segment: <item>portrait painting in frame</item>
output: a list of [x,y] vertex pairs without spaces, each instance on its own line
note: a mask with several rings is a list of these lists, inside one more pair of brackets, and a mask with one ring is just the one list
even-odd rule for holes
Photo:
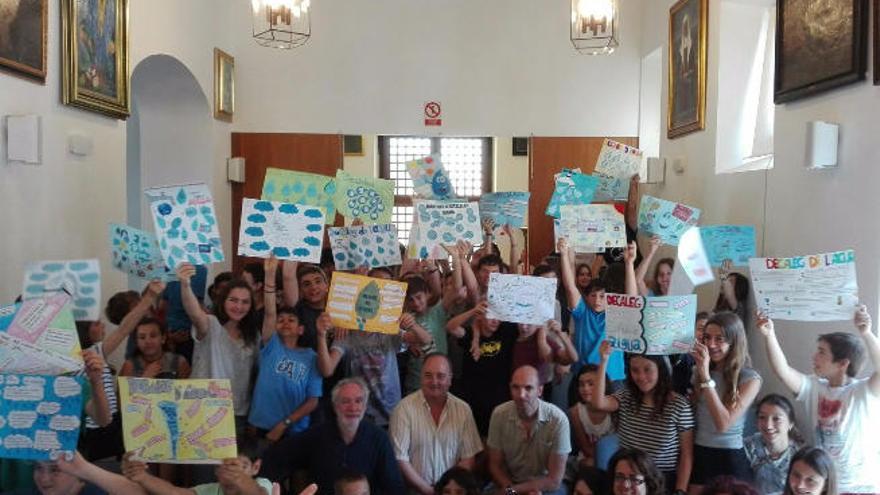
[[0,67],[13,73],[45,83],[46,75],[47,0],[0,0]]
[[231,122],[234,114],[234,58],[227,53],[215,47],[214,52],[214,117],[220,120]]
[[673,139],[705,128],[707,56],[708,0],[679,0],[670,9],[669,20],[668,87],[667,137]]

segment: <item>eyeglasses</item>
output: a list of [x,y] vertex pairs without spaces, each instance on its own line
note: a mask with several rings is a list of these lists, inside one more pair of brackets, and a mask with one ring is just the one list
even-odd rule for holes
[[625,486],[629,485],[634,486],[640,486],[645,484],[645,478],[641,476],[627,476],[620,474],[615,474],[614,479],[614,484],[620,484]]

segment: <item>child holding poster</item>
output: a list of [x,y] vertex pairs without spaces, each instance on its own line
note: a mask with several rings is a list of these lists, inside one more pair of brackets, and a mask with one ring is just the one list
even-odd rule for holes
[[674,258],[663,258],[659,260],[654,268],[653,277],[652,275],[650,286],[645,279],[648,269],[662,242],[660,238],[656,235],[651,238],[649,252],[639,265],[636,275],[636,279],[639,287],[639,294],[643,296],[664,296],[669,295],[669,289],[672,278],[672,274],[674,267]]
[[[876,445],[876,427],[871,420],[880,403],[880,342],[872,330],[872,321],[865,305],[858,305],[853,322],[862,340],[850,333],[838,332],[820,335],[813,361],[814,374],[806,375],[790,367],[776,336],[773,321],[762,314],[758,315],[757,327],[766,342],[769,362],[773,370],[787,388],[797,395],[797,401],[806,402],[807,426],[814,429],[815,443],[829,453],[834,460],[839,472],[839,492],[853,494],[880,494],[880,472],[876,469],[880,464],[880,454]],[[875,371],[867,378],[856,378],[865,361],[866,353]]]
[[731,260],[725,260],[722,264],[718,271],[719,280],[721,281],[721,288],[715,305],[714,312],[727,311],[734,312],[746,324],[751,313],[748,311],[748,305],[750,290],[750,283],[748,278],[741,274],[732,271],[732,264]]

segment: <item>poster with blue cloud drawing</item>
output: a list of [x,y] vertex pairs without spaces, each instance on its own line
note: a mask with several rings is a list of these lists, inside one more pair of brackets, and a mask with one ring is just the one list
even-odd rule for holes
[[164,257],[166,266],[173,270],[182,263],[186,262],[196,265],[204,265],[224,261],[225,257],[223,251],[213,202],[210,192],[205,184],[179,185],[149,189],[144,192],[149,201],[160,249]]
[[557,289],[557,278],[552,278],[495,273],[490,274],[487,295],[488,309],[486,314],[487,318],[511,322],[542,325],[555,317],[555,305]]
[[175,273],[166,267],[156,237],[151,233],[125,225],[110,223],[109,228],[109,234],[112,259],[112,263],[115,268],[128,274],[147,279],[161,279],[168,281],[176,279]]
[[476,245],[483,242],[478,203],[462,201],[451,202],[435,201],[418,201],[415,214],[418,224],[416,246],[417,257],[422,259],[433,258],[443,251],[442,246],[455,244],[459,240],[464,240]]
[[73,377],[8,374],[1,374],[0,380],[0,458],[46,461],[72,456],[76,449],[79,438],[83,405],[81,380]]
[[326,224],[332,225],[335,221],[336,211],[334,200],[336,188],[335,179],[329,176],[276,168],[267,168],[264,180],[262,192],[260,199],[291,204],[299,204],[320,207],[324,213]]
[[405,166],[413,181],[413,187],[417,196],[424,199],[445,200],[454,199],[456,195],[448,173],[443,166],[439,154],[435,154],[415,160],[406,163]]
[[756,257],[756,235],[754,226],[738,225],[713,225],[700,227],[701,236],[711,265],[719,268],[724,261],[730,259],[735,266],[748,266],[749,259]]
[[11,373],[56,375],[77,372],[83,368],[82,352],[70,303],[71,298],[65,291],[48,295],[42,298],[32,299],[0,308],[0,372]]
[[643,152],[636,148],[606,138],[601,150],[592,176],[599,178],[599,183],[593,201],[626,201],[628,197],[630,181],[633,175],[637,174],[641,166]]
[[97,321],[100,317],[101,291],[100,266],[97,259],[84,259],[82,260],[48,261],[31,262],[26,264],[25,269],[22,296],[24,300],[44,297],[49,294],[65,290],[72,298],[72,311],[76,320]]
[[397,234],[397,227],[393,224],[386,224],[382,225],[366,225],[346,227],[328,227],[329,238],[336,270],[352,270],[362,266],[370,268],[384,266],[394,266],[402,263]]
[[583,174],[578,171],[567,169],[563,169],[560,173],[555,175],[555,188],[545,212],[548,216],[559,218],[561,214],[558,208],[563,205],[588,204],[593,201],[595,192],[599,183],[599,179],[589,175]]
[[636,354],[661,355],[677,354],[690,351],[694,343],[694,332],[697,304],[697,296],[693,294],[674,296],[646,297],[608,293],[606,297],[606,335],[613,348]]
[[682,235],[692,226],[697,224],[701,211],[696,208],[679,203],[644,195],[641,200],[639,209],[638,220],[639,230],[650,235],[658,235],[664,244],[677,246]]
[[626,235],[624,218],[622,214],[615,209],[613,205],[593,205],[561,205],[560,234],[568,239],[569,245],[578,253],[589,253],[596,252],[598,248],[626,247]]
[[527,216],[530,192],[497,192],[483,194],[479,200],[479,208],[482,221],[490,221],[496,226],[501,226],[507,224],[515,228],[521,228],[525,226],[525,220]]
[[315,263],[320,261],[325,222],[323,211],[318,207],[244,198],[242,204],[238,249],[238,255],[266,258],[273,254],[279,259]]
[[343,170],[338,170],[336,178],[335,204],[338,211],[347,219],[361,219],[364,224],[386,224],[391,222],[394,199],[394,181],[353,175]]

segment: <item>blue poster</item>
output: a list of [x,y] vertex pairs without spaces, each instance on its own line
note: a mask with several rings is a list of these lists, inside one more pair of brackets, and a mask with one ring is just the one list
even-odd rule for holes
[[2,458],[45,460],[57,459],[61,453],[71,453],[75,451],[80,434],[80,418],[83,410],[82,397],[82,384],[80,379],[63,376],[11,375],[0,375],[0,454]]
[[750,258],[756,257],[756,235],[754,226],[734,225],[713,225],[699,228],[707,256],[712,266],[718,267],[727,259],[731,260],[734,266],[748,266]]
[[677,246],[683,234],[692,226],[697,224],[701,210],[679,203],[644,195],[641,200],[638,217],[638,226],[639,230],[650,235],[658,235],[664,244]]
[[588,204],[592,202],[597,188],[600,182],[598,178],[568,169],[563,169],[560,173],[556,175],[554,192],[548,205],[545,211],[547,215],[558,219],[561,215],[559,207],[563,205],[567,205]]
[[518,228],[523,228],[527,214],[530,192],[498,192],[483,194],[479,200],[479,208],[482,222],[491,220],[494,226],[502,226],[508,223],[511,227]]

